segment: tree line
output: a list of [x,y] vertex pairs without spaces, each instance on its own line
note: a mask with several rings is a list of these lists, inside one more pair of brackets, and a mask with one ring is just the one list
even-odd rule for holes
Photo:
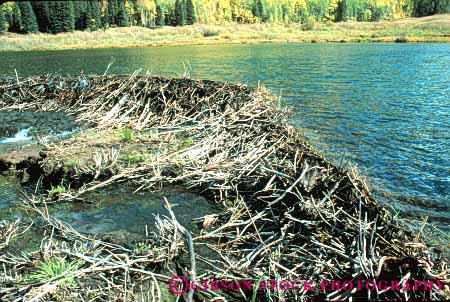
[[319,22],[336,22],[352,20],[361,21],[375,21],[400,18],[411,16],[423,16],[440,13],[450,12],[450,0],[79,0],[77,1],[34,1],[6,2],[0,6],[0,33],[7,31],[21,33],[45,32],[50,33],[70,32],[76,30],[96,30],[101,28],[116,27],[139,26],[150,27],[191,25],[195,23],[212,24],[245,23],[304,23],[313,20]]

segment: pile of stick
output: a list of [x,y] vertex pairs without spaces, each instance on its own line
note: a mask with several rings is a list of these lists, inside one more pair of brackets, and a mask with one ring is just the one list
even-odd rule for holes
[[[442,299],[449,296],[449,272],[447,260],[440,249],[428,247],[422,238],[423,234],[407,230],[396,217],[374,200],[367,186],[354,169],[338,168],[311,147],[298,130],[287,123],[288,111],[279,108],[277,99],[264,89],[253,90],[243,85],[184,79],[165,79],[134,74],[130,76],[108,76],[67,78],[55,76],[0,81],[0,110],[62,110],[75,115],[78,121],[84,121],[99,129],[110,127],[130,127],[138,131],[159,128],[186,132],[193,138],[194,144],[185,149],[163,155],[150,163],[121,171],[105,181],[86,184],[72,196],[79,197],[83,192],[95,190],[119,182],[126,181],[135,184],[138,190],[152,189],[157,185],[179,183],[206,196],[223,207],[223,214],[203,217],[203,231],[192,238],[182,235],[186,232],[176,221],[175,217],[161,222],[158,242],[169,250],[164,255],[166,263],[192,279],[310,280],[314,290],[272,290],[229,292],[200,291],[186,295],[186,299],[199,298],[211,298],[224,300],[299,301],[310,299],[349,300],[393,300]],[[436,286],[431,291],[417,290],[343,290],[321,289],[320,284],[326,280],[415,280],[420,282],[431,280],[442,282],[443,288]],[[192,256],[188,260],[179,257],[184,254]],[[200,270],[195,264],[202,263]]]

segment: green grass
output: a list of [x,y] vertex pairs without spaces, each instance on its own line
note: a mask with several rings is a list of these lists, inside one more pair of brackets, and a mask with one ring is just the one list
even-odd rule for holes
[[135,135],[134,131],[132,129],[126,128],[122,128],[124,129],[119,130],[118,135],[124,143],[125,142],[129,143],[133,142]]
[[130,152],[121,157],[121,160],[125,161],[128,165],[136,165],[140,163],[145,162],[148,158],[152,157],[150,156],[152,155],[141,152],[135,151],[131,151],[133,152]]
[[139,242],[134,246],[133,251],[133,253],[140,255],[142,255],[146,253],[152,249],[152,245],[150,243],[144,242]]
[[194,140],[190,137],[188,137],[182,140],[180,145],[180,149],[188,148],[194,145]]
[[71,159],[67,161],[66,161],[65,165],[69,168],[75,168],[79,166],[80,164],[80,160],[78,159]]
[[[36,270],[25,277],[25,280],[29,282],[46,282],[62,275],[66,275],[74,272],[78,270],[81,265],[81,263],[77,261],[72,261],[70,262],[63,258],[58,257],[54,257],[47,260],[41,261],[36,264]],[[69,287],[78,285],[77,284],[76,278],[68,276],[61,284]]]
[[311,19],[303,24],[248,24],[204,25],[200,24],[178,27],[164,27],[156,29],[137,27],[114,28],[92,32],[87,31],[83,32],[79,31],[54,35],[41,33],[24,35],[9,33],[0,37],[0,51],[73,49],[92,48],[134,47],[172,45],[197,44],[212,44],[286,42],[393,42],[397,40],[404,42],[450,42],[450,13],[420,18],[410,18],[391,21],[369,22],[356,22],[352,21],[336,23],[318,23]]
[[59,186],[52,186],[50,190],[48,192],[49,197],[55,197],[60,195],[64,193],[66,193],[67,189],[62,185],[57,185]]

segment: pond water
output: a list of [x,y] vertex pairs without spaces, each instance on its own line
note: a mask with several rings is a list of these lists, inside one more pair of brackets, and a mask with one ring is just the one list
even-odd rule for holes
[[[164,197],[168,199],[179,222],[193,232],[197,230],[196,225],[191,220],[219,211],[214,206],[201,196],[176,189],[152,194],[133,194],[133,189],[122,186],[108,190],[104,190],[85,196],[86,203],[57,203],[49,206],[49,213],[64,222],[69,224],[78,232],[102,237],[120,243],[143,239],[158,231],[155,224],[157,216],[170,216],[163,204]],[[0,156],[10,154],[28,145],[52,141],[65,138],[80,130],[82,126],[76,123],[74,117],[62,112],[0,112]],[[30,217],[30,212],[24,210],[21,205],[22,191],[39,196],[42,192],[36,189],[36,183],[23,182],[21,174],[6,172],[0,174],[0,221],[21,218],[26,220],[35,216]],[[32,241],[30,247],[36,246],[37,242]]]
[[1,53],[0,74],[14,75],[15,68],[21,76],[35,75],[49,72],[70,73],[103,73],[111,59],[116,58],[110,69],[111,73],[129,73],[137,69],[150,70],[153,74],[174,76],[189,73],[194,78],[237,81],[254,85],[263,84],[282,96],[284,101],[294,108],[293,123],[304,129],[307,136],[315,145],[330,157],[336,159],[344,158],[359,166],[360,170],[370,178],[370,185],[375,188],[377,193],[397,208],[411,214],[429,215],[433,221],[439,221],[445,226],[450,224],[450,44],[283,44],[163,47],[155,48],[143,48]]
[[[151,193],[133,194],[133,189],[122,186],[103,190],[83,196],[84,203],[73,202],[69,203],[57,203],[48,207],[49,213],[54,217],[68,224],[80,233],[99,236],[125,244],[131,240],[139,240],[152,236],[152,232],[159,233],[156,224],[156,217],[171,217],[164,205],[164,197],[168,200],[179,223],[195,234],[198,229],[194,221],[198,218],[219,212],[218,208],[203,197],[196,194],[187,192],[178,188],[173,188],[157,193]],[[30,215],[30,211],[25,211],[21,204],[21,197],[20,190],[25,191],[30,194],[34,194],[34,186],[29,184],[21,186],[15,176],[10,174],[0,175],[0,220],[13,220],[20,218],[27,220]]]
[[0,112],[0,154],[5,153],[11,150],[27,144],[39,142],[47,142],[55,139],[67,137],[77,131],[79,127],[76,123],[74,117],[70,116],[63,112]]

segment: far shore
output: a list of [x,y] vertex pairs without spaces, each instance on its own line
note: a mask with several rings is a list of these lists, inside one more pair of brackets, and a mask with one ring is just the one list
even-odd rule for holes
[[450,43],[450,13],[420,18],[411,18],[392,21],[370,22],[346,22],[322,24],[267,24],[197,25],[178,27],[165,27],[154,29],[135,27],[113,28],[91,32],[87,31],[77,31],[70,33],[63,33],[55,35],[42,33],[24,35],[8,33],[0,36],[0,51],[55,50],[76,49],[113,48],[161,46],[178,45],[209,45],[232,44],[283,43],[363,42],[439,42]]

